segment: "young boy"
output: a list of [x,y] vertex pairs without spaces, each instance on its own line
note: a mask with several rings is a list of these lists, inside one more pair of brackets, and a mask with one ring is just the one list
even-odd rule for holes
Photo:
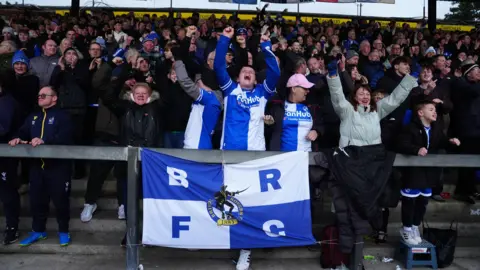
[[[400,231],[401,236],[406,243],[412,245],[419,245],[422,241],[418,227],[422,221],[425,213],[428,200],[432,193],[432,188],[440,178],[440,170],[436,168],[413,167],[405,170],[403,176],[403,180],[401,192],[402,198],[402,219],[403,227]],[[460,142],[457,138],[449,139],[444,135],[440,125],[436,125],[437,116],[435,104],[429,101],[425,101],[415,105],[411,122],[407,125],[399,137],[398,142],[398,152],[405,154],[423,156],[438,153],[439,149],[446,147],[448,143],[459,146]]]

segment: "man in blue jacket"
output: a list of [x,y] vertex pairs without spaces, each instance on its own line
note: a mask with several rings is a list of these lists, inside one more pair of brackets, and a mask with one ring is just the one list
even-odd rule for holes
[[[70,242],[69,228],[70,212],[70,204],[69,200],[71,183],[71,175],[72,165],[70,161],[66,160],[36,159],[30,164],[30,199],[32,215],[32,231],[28,237],[20,242],[20,246],[28,246],[34,242],[47,238],[46,225],[49,209],[49,203],[51,198],[56,209],[56,214],[59,230],[60,246],[67,246]],[[46,86],[41,89],[38,95],[38,104],[41,110],[30,115],[20,129],[17,137],[9,142],[10,146],[15,146],[19,144],[29,144],[35,147],[43,144],[50,145],[68,145],[73,143],[73,129],[69,114],[57,107],[58,93],[52,87]]]
[[[4,245],[8,245],[17,241],[19,236],[17,231],[18,229],[20,205],[20,198],[17,190],[16,177],[17,176],[15,160],[7,158],[0,158],[0,200],[3,204],[3,207],[6,218],[6,227],[3,241]],[[0,80],[0,143],[7,143],[18,126],[17,123],[21,122],[17,103],[13,97],[6,91],[2,87],[2,83]]]

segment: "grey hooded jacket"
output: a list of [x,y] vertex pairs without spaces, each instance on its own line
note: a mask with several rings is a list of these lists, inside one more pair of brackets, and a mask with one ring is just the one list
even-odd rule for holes
[[49,85],[51,77],[52,74],[54,69],[57,65],[59,60],[59,56],[56,55],[52,56],[48,56],[43,55],[32,58],[30,62],[31,72],[39,78],[40,82],[40,87],[43,87]]
[[345,98],[342,88],[341,82],[338,76],[331,78],[327,75],[327,81],[334,109],[341,121],[340,128],[340,141],[339,143],[340,149],[349,145],[360,146],[373,145],[382,143],[381,134],[380,120],[385,117],[395,110],[408,96],[411,90],[418,85],[416,79],[410,75],[406,75],[398,86],[394,90],[391,95],[383,99],[377,103],[377,111],[370,111],[370,106],[367,107],[359,105],[355,111],[354,106]]

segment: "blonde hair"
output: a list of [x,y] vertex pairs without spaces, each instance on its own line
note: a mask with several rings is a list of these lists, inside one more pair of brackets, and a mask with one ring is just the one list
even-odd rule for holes
[[10,40],[6,40],[8,41],[4,41],[0,43],[2,45],[8,47],[8,52],[13,52],[17,51],[17,47],[15,42]]
[[126,51],[126,52],[124,56],[127,62],[129,62],[129,59],[133,57],[138,57],[140,55],[138,51],[136,49],[130,48]]
[[136,83],[132,88],[131,92],[134,93],[136,89],[142,87],[146,89],[147,89],[147,90],[150,96],[152,94],[152,90],[150,86],[146,83],[140,82],[138,83]]

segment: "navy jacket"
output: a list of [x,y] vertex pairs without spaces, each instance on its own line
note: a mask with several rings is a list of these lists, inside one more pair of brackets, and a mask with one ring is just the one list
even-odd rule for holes
[[0,93],[0,143],[6,143],[12,138],[13,132],[15,132],[21,122],[17,103],[13,97],[9,94],[5,93]]
[[67,112],[62,110],[56,106],[36,112],[35,112],[28,116],[19,131],[18,136],[21,140],[30,141],[34,138],[41,138],[46,145],[68,145],[73,144],[73,125]]

